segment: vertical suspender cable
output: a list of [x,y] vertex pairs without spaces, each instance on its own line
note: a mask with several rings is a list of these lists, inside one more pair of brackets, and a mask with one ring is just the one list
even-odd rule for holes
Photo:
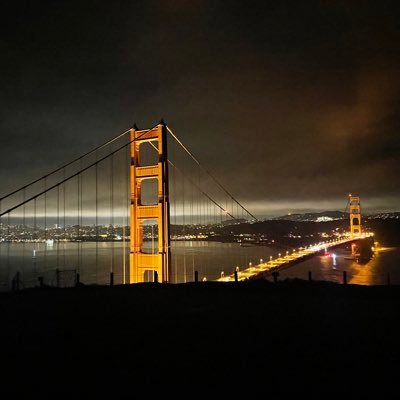
[[60,206],[60,186],[58,186],[57,189],[57,224],[56,230],[57,234],[57,239],[56,244],[57,248],[56,259],[56,264],[57,270],[59,267],[59,247],[60,243],[59,238],[59,226],[60,222],[59,218]]
[[[95,257],[96,275],[96,285],[98,282],[98,165],[96,162],[95,168],[95,222],[96,248]],[[97,162],[97,151],[96,153],[96,160]]]
[[[177,173],[176,169],[173,169],[173,197],[174,201],[173,208],[173,212],[174,228],[176,232],[176,234],[178,233],[177,228],[177,216],[176,211],[177,199],[176,192],[177,194],[176,183],[176,173]],[[174,259],[174,264],[175,272],[174,270],[175,276],[175,283],[178,283],[178,263],[177,244],[177,240],[175,240],[174,243],[175,250]]]
[[112,154],[110,160],[110,192],[110,207],[111,229],[111,237],[112,243],[111,254],[110,273],[113,273],[114,253],[114,204],[113,200],[114,190],[114,154]]
[[[197,232],[198,234],[202,234],[203,232],[201,215],[200,210],[201,212],[200,201],[201,203],[202,194],[200,190],[198,190],[198,195],[196,203],[196,222],[198,227]],[[199,256],[199,261],[197,264],[197,270],[200,270],[201,277],[203,274],[203,267],[202,269],[203,264],[202,260]],[[200,188],[200,172],[198,168],[196,169],[197,173],[197,187]],[[202,238],[201,241],[196,242],[202,245],[203,243],[203,239]]]
[[[83,206],[82,198],[83,186],[83,173],[78,174],[78,227],[79,231],[78,240],[78,257],[77,270],[76,272],[80,274],[80,272],[82,268],[82,248],[83,244],[82,239],[83,230],[82,228],[83,216],[82,218],[83,212],[82,208]],[[82,170],[83,169],[82,158],[80,161],[80,170]]]
[[[79,176],[80,178],[80,191],[79,195],[80,211],[80,220],[79,224],[80,228],[80,239],[79,244],[80,248],[79,257],[78,273],[80,274],[80,272],[83,268],[83,243],[82,239],[83,231],[83,178],[84,176],[82,172]],[[82,168],[82,161],[81,163],[81,170]]]
[[[199,197],[196,205],[197,223],[201,228],[201,222],[200,207],[200,203],[202,195],[202,194],[199,190]],[[200,178],[200,172],[198,168],[197,169],[197,183],[199,188],[201,187]]]
[[126,250],[125,245],[126,247],[125,236],[125,226],[128,224],[130,208],[130,196],[129,192],[130,182],[129,184],[131,158],[130,157],[129,146],[125,146],[125,156],[123,165],[125,173],[124,179],[126,192],[124,198],[125,196],[125,206],[123,222],[123,228],[122,232],[123,238],[123,283],[126,284]]
[[190,227],[191,225],[190,232],[191,237],[190,244],[190,250],[192,257],[192,280],[194,280],[194,264],[193,243],[193,239],[192,235],[194,227],[193,222],[193,189],[194,189],[193,185],[190,185]]
[[10,261],[10,246],[11,242],[10,229],[10,214],[12,213],[8,213],[7,218],[7,281],[9,285],[10,279],[10,266],[11,268]]
[[36,215],[37,207],[37,200],[35,197],[34,202],[34,206],[33,229],[33,237],[34,243],[33,248],[34,246],[33,255],[33,262],[34,276],[36,282],[37,276],[37,264],[36,251],[36,247],[37,231],[36,233],[37,225]]
[[[24,279],[25,269],[25,243],[27,239],[26,228],[26,204],[24,204],[23,207],[23,236],[22,255],[22,276]],[[23,191],[23,202],[25,202],[26,198],[26,188],[24,188]]]
[[10,229],[11,219],[10,221],[11,216],[9,215],[12,213],[8,213],[7,216],[7,282],[10,282],[10,274],[11,270],[10,257],[10,248],[11,240]]
[[[44,266],[43,268],[45,272],[47,269],[47,238],[48,240],[47,231],[47,191],[44,195],[44,235],[45,239],[44,250]],[[44,188],[46,191],[47,187],[47,178],[48,177],[44,178]]]
[[183,234],[184,238],[183,257],[183,280],[185,284],[186,282],[186,234],[185,215],[185,179],[183,175],[182,180],[182,187],[183,207]]
[[78,174],[77,179],[77,216],[76,237],[76,245],[77,243],[76,250],[77,262],[76,264],[77,272],[79,272],[80,254],[80,203],[80,186],[81,174]]
[[[63,268],[65,268],[66,262],[66,238],[67,240],[66,233],[66,182],[64,182],[63,185],[63,237],[64,241],[63,246]],[[66,177],[66,168],[64,168],[63,171],[63,178],[65,181]]]

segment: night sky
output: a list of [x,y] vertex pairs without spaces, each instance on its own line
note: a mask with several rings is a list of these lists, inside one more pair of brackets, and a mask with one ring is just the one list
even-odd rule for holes
[[347,193],[360,194],[365,209],[370,211],[399,210],[400,124],[400,9],[397,1],[207,1],[196,0],[184,1],[1,1],[0,182],[1,195],[58,166],[136,124],[141,128],[150,128],[163,118],[197,156],[239,200],[259,216],[313,209],[345,209]]

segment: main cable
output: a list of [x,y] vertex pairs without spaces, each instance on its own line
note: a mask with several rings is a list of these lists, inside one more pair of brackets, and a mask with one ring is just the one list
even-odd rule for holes
[[166,128],[167,130],[171,135],[185,151],[193,160],[201,168],[207,173],[222,190],[234,201],[243,209],[253,218],[258,222],[259,220],[236,199],[218,180],[201,164],[193,154],[179,139],[167,125]]
[[119,134],[113,138],[91,150],[71,161],[42,176],[42,177],[38,178],[31,182],[13,191],[2,197],[0,197],[0,201],[5,199],[17,193],[22,190],[23,190],[44,179],[69,166],[95,152],[117,140],[128,133],[130,129],[126,131]]
[[93,163],[89,165],[77,172],[71,175],[67,178],[65,178],[56,184],[55,184],[43,191],[16,205],[5,211],[0,213],[0,217],[9,213],[23,205],[33,200],[50,191],[66,182],[70,180],[94,166],[98,164],[119,151],[128,146],[135,141],[140,139],[144,135],[158,126],[158,124],[150,129],[146,130],[136,138],[121,146],[112,152],[105,156],[97,160]]
[[[174,168],[195,187],[222,211],[227,215],[229,215],[232,219],[237,220],[233,215],[209,195],[204,191],[203,191],[199,185],[198,185],[191,179],[179,168],[174,164],[171,160],[167,159],[168,163]],[[153,143],[149,142],[150,145],[157,151],[158,151],[156,147],[155,147]]]

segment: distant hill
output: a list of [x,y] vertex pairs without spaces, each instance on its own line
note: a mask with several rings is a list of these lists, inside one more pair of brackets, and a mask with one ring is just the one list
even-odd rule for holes
[[288,214],[274,218],[274,220],[286,220],[290,221],[309,222],[325,222],[335,220],[347,219],[349,214],[339,211],[325,211],[321,212],[304,213],[302,214],[298,213],[292,214]]
[[[325,211],[321,212],[299,213],[291,213],[277,217],[271,219],[274,220],[283,220],[301,222],[325,222],[335,220],[347,219],[350,215],[346,212],[336,211]],[[363,214],[363,217],[367,219],[400,219],[400,212],[383,212],[385,213]]]

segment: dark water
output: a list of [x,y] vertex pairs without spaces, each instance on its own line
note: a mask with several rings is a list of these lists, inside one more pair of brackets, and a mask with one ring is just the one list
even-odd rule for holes
[[[124,282],[124,269],[126,279],[129,262],[129,243],[126,243],[124,261],[124,248],[122,242],[85,242],[81,243],[65,242],[55,242],[53,246],[49,246],[44,243],[0,243],[0,286],[5,289],[10,286],[11,279],[19,272],[24,286],[28,287],[37,285],[39,276],[43,276],[46,284],[56,285],[56,269],[60,270],[61,285],[70,286],[75,278],[75,272],[79,272],[81,281],[88,284],[92,283],[105,284],[109,282],[110,272],[114,271],[114,282],[118,284]],[[276,257],[277,251],[266,247],[242,247],[236,243],[224,243],[201,241],[172,242],[172,277],[174,282],[188,282],[194,280],[194,271],[199,271],[199,280],[214,280],[222,275],[220,273],[231,274],[238,265],[242,270],[251,263],[256,264],[272,255]],[[150,251],[152,246],[151,242],[145,242],[145,247]],[[155,248],[158,243],[154,243]]]
[[[89,284],[93,283],[104,284],[109,283],[110,271],[114,271],[114,280],[116,284],[123,283],[129,263],[129,242],[125,247],[125,261],[122,242],[92,242],[78,243],[64,242],[49,246],[44,243],[0,243],[0,289],[5,290],[10,287],[11,280],[19,271],[23,287],[37,286],[37,278],[42,275],[46,283],[52,285],[57,284],[56,269],[60,270],[59,280],[61,286],[69,286],[74,283],[75,273],[79,272],[82,282]],[[201,241],[172,242],[172,266],[174,282],[186,282],[194,280],[194,271],[198,271],[200,280],[215,280],[222,274],[231,274],[237,266],[242,270],[251,264],[256,265],[262,260],[268,260],[270,256],[277,257],[279,252],[284,253],[281,249],[259,246],[242,247],[236,243],[224,243]],[[313,279],[342,282],[343,270],[347,271],[349,283],[373,285],[387,283],[388,273],[392,283],[400,283],[400,248],[391,248],[376,254],[366,265],[361,265],[354,261],[344,259],[349,254],[343,249],[336,249],[336,266],[332,257],[328,256],[317,257],[280,272],[280,278],[297,278],[308,279],[308,270],[312,272]],[[145,242],[148,249],[153,245],[149,242]]]
[[337,257],[332,257],[332,255],[324,256],[318,256],[285,270],[279,272],[282,279],[289,278],[295,278],[308,279],[308,272],[311,271],[313,280],[326,280],[340,283],[343,282],[343,271],[346,271],[348,283],[354,284],[371,285],[376,285],[387,284],[389,273],[391,283],[396,284],[400,284],[400,248],[396,247],[386,248],[374,254],[372,258],[364,264],[346,258],[350,256],[349,252],[344,249],[335,249],[334,253]]

